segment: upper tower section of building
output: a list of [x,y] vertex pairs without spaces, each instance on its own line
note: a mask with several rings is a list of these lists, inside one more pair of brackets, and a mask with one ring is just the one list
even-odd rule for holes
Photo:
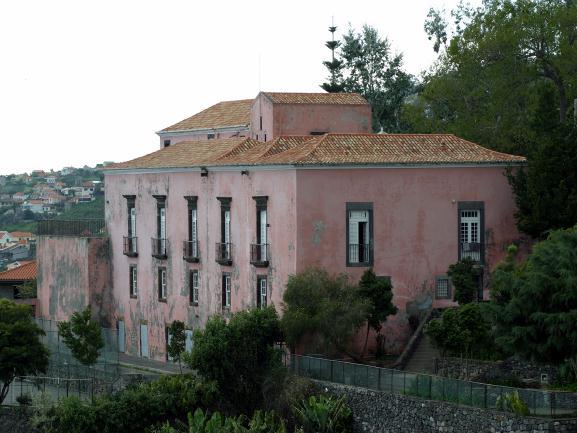
[[363,97],[355,93],[300,93],[260,92],[253,100],[223,101],[158,132],[161,148],[184,141],[206,140],[222,138],[249,137],[259,141],[269,141],[280,136],[295,135],[304,136],[331,133],[368,133],[372,132],[371,119],[371,106]]

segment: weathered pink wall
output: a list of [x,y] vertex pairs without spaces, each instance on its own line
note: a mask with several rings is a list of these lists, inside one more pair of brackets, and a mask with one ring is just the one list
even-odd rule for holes
[[[251,107],[251,122],[250,137],[255,138],[258,133],[259,140],[263,141],[265,132],[268,141],[281,135],[308,135],[312,132],[353,133],[372,133],[371,125],[372,117],[370,105],[302,104],[273,104],[267,96],[261,93],[255,99]],[[263,118],[263,128],[260,130],[260,118],[261,114]]]
[[39,236],[37,242],[37,251],[38,269],[37,273],[38,291],[38,299],[37,316],[55,320],[68,320],[72,314],[85,308],[89,303],[92,307],[93,316],[101,320],[102,325],[108,325],[107,318],[110,314],[110,299],[111,289],[109,253],[107,239],[101,238],[96,238],[53,236]]
[[[165,327],[174,320],[182,320],[191,329],[203,326],[210,315],[221,312],[222,272],[230,272],[232,285],[232,312],[256,306],[257,274],[268,274],[269,301],[279,307],[282,296],[282,290],[290,273],[294,272],[296,264],[296,219],[295,174],[294,170],[268,171],[251,170],[248,175],[242,175],[240,170],[225,171],[209,171],[208,177],[201,177],[199,171],[139,174],[106,174],[106,218],[112,249],[115,313],[115,320],[125,320],[127,354],[139,355],[139,335],[140,323],[148,323],[150,357],[161,360],[165,358]],[[256,242],[256,204],[252,196],[268,196],[268,211],[270,254],[269,268],[256,268],[250,264],[250,244]],[[220,241],[220,203],[216,197],[231,197],[231,234],[233,245],[233,266],[222,266],[215,262],[215,244]],[[200,264],[185,262],[182,257],[182,242],[187,239],[187,203],[184,196],[198,196],[198,232],[200,247]],[[156,201],[152,195],[166,195],[167,235],[170,243],[167,261],[151,257],[151,237],[156,237]],[[127,236],[127,203],[123,195],[136,195],[136,235],[138,239],[138,258],[123,256],[123,236]],[[188,273],[189,269],[198,269],[200,274],[199,306],[190,306],[189,301]],[[157,268],[166,265],[168,282],[168,302],[158,302]],[[129,296],[129,264],[138,265],[138,296],[135,300]]]
[[[419,297],[424,307],[433,301],[436,276],[446,275],[447,267],[458,260],[458,201],[483,201],[485,205],[485,218],[486,268],[491,270],[504,256],[506,246],[519,237],[514,220],[515,205],[513,195],[501,168],[468,167],[464,168],[374,168],[299,170],[297,174],[297,273],[314,264],[335,273],[346,272],[356,283],[367,267],[346,267],[346,202],[373,202],[374,269],[377,274],[391,276],[394,289],[394,301],[400,312],[389,322],[385,330],[389,342],[396,341],[389,349],[397,352],[401,350],[408,336],[406,304]],[[451,305],[451,301],[434,301],[435,306]],[[490,284],[485,273],[485,287]]]

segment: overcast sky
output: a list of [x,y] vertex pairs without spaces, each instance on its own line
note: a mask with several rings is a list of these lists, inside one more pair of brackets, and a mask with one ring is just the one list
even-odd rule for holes
[[422,27],[430,7],[452,9],[458,0],[350,1],[299,0],[287,1],[193,1],[101,0],[97,1],[29,0],[2,0],[0,8],[0,174],[28,172],[34,169],[60,169],[64,166],[94,165],[103,161],[123,161],[156,150],[159,140],[155,132],[221,100],[252,98],[261,90],[274,91],[315,92],[328,73],[321,62],[331,55],[323,45],[330,35],[327,30],[333,16],[339,34],[347,30],[349,23],[358,30],[366,23],[377,28],[381,35],[389,38],[395,51],[404,53],[406,70],[417,75],[434,61],[435,55]]

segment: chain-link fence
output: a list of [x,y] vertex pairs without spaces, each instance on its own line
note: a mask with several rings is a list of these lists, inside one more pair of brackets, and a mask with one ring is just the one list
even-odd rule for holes
[[472,382],[438,376],[414,373],[340,361],[291,354],[285,358],[285,364],[296,374],[314,379],[327,381],[398,394],[415,396],[432,400],[446,401],[469,406],[492,409],[498,409],[498,400],[517,392],[529,409],[531,415],[542,416],[560,417],[577,416],[577,393],[517,388]]
[[101,328],[103,338],[105,344],[96,363],[90,367],[80,364],[71,353],[60,337],[57,324],[59,322],[41,318],[35,318],[36,322],[41,329],[46,333],[41,337],[42,341],[50,351],[50,361],[47,376],[64,379],[82,379],[112,382],[116,380],[120,374],[118,347],[118,334],[116,329]]

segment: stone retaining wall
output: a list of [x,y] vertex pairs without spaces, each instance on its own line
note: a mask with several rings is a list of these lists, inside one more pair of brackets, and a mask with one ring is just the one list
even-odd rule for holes
[[530,417],[521,417],[507,413],[455,405],[450,403],[433,401],[326,382],[317,382],[319,386],[327,392],[334,395],[344,395],[353,412],[354,420],[354,433],[434,433],[441,432],[464,433],[577,433],[577,419],[562,419],[554,420]]
[[458,358],[441,358],[436,360],[436,374],[447,377],[456,379],[476,381],[487,376],[506,375],[514,376],[523,381],[535,383],[541,383],[542,375],[546,375],[547,379],[546,383],[554,383],[557,377],[558,369],[552,366],[532,364],[528,362],[511,359],[496,362],[475,360]]

